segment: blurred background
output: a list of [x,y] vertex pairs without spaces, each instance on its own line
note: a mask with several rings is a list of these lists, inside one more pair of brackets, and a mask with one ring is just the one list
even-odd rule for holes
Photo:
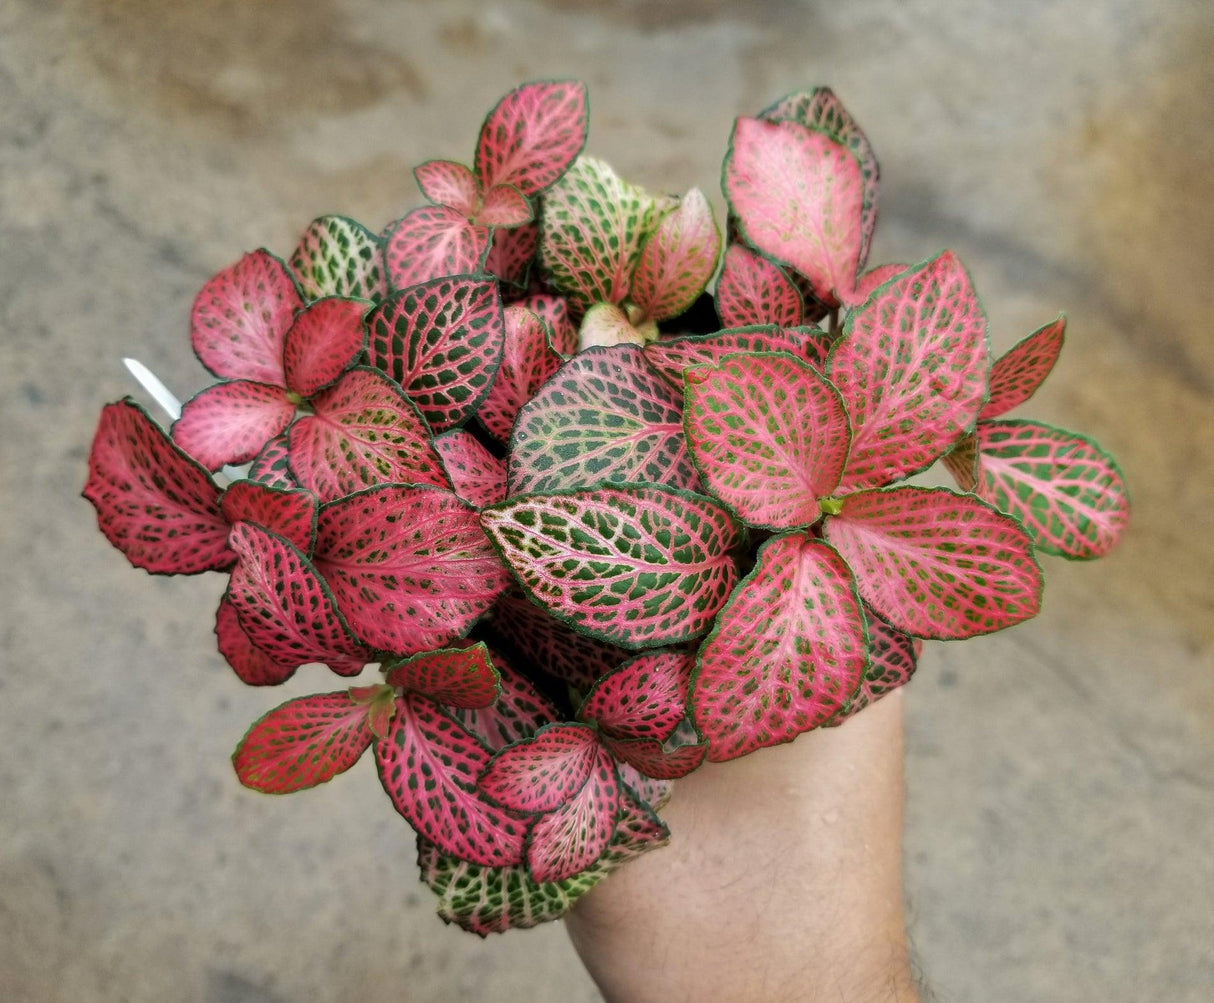
[[1135,497],[1136,517],[1124,546],[1096,566],[1050,560],[1044,613],[1002,636],[928,648],[909,696],[908,892],[913,941],[923,976],[941,1001],[1209,1001],[1214,983],[1214,505],[1214,346],[1209,319],[1214,243],[1214,5],[1191,2],[795,2],[276,0],[0,0],[0,557],[4,570],[0,608],[0,999],[7,1001],[199,1001],[598,1000],[559,926],[483,941],[440,924],[414,870],[411,834],[383,797],[369,761],[335,784],[279,801],[240,789],[227,759],[248,723],[283,698],[331,685],[317,666],[274,693],[242,687],[215,651],[211,625],[222,577],[165,580],[134,571],[101,537],[81,491],[88,443],[101,405],[134,390],[119,358],[136,354],[184,397],[207,382],[187,345],[192,295],[210,275],[258,245],[286,253],[311,217],[341,211],[377,228],[421,202],[410,168],[428,157],[470,158],[481,119],[499,95],[526,78],[580,76],[591,88],[591,152],[653,189],[705,188],[722,209],[717,176],[732,122],[791,90],[830,83],[865,128],[883,165],[881,213],[872,262],[921,260],[948,246],[966,261],[983,296],[997,353],[1065,309],[1071,322],[1062,363],[1029,412],[1096,437],[1120,459]]

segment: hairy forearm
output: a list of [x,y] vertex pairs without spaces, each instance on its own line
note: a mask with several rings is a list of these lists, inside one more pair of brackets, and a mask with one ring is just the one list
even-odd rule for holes
[[708,765],[677,784],[674,799],[663,814],[672,831],[672,845],[629,864],[585,897],[566,921],[572,941],[609,1002],[694,1001],[917,1001],[906,945],[901,866],[903,770],[901,694],[896,692],[839,728],[813,732],[788,745],[762,751],[732,763]]

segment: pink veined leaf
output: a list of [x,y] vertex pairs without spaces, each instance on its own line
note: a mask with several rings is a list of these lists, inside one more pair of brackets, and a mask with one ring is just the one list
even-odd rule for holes
[[282,359],[284,337],[303,301],[287,266],[279,259],[263,249],[248,254],[207,282],[194,301],[191,317],[191,339],[197,357],[209,371],[221,379],[240,379],[281,386],[285,384]]
[[625,345],[586,349],[564,364],[519,411],[514,426],[508,462],[508,481],[510,494],[579,488],[605,481],[654,483],[688,490],[698,485],[698,477],[686,450],[681,396],[648,365],[640,347]]
[[498,698],[500,691],[500,680],[484,642],[464,648],[453,647],[422,653],[391,663],[384,680],[388,685],[418,692],[443,705],[471,709],[491,706]]
[[284,664],[253,644],[240,624],[234,607],[225,593],[217,609],[215,631],[218,643],[218,650],[241,681],[251,686],[266,686],[279,685],[292,676],[298,666],[293,659]]
[[435,432],[456,426],[472,416],[488,391],[501,361],[504,338],[504,317],[497,285],[490,275],[443,278],[409,289],[384,301],[369,317],[368,357],[371,364],[388,374],[402,386]]
[[865,672],[858,691],[848,704],[824,726],[835,727],[878,699],[907,683],[916,670],[918,657],[913,639],[889,626],[870,614],[867,618],[869,633],[869,666]]
[[445,277],[479,272],[489,250],[491,235],[490,228],[473,224],[457,210],[446,206],[424,206],[409,213],[387,230],[384,254],[389,282],[393,289],[400,290]]
[[897,263],[880,266],[865,273],[861,278],[853,294],[844,301],[844,305],[850,308],[861,307],[878,288],[914,266]]
[[380,238],[355,220],[330,214],[314,220],[305,231],[289,262],[305,297],[313,300],[331,296],[377,301],[387,292]]
[[254,723],[239,744],[232,758],[237,775],[244,786],[266,793],[283,794],[317,786],[350,769],[370,745],[373,737],[367,721],[367,709],[353,701],[348,691],[306,696],[291,700],[272,710]]
[[579,720],[595,722],[604,733],[617,738],[654,739],[659,745],[670,737],[686,715],[689,683],[694,665],[694,656],[678,651],[642,653],[597,679],[578,711]]
[[481,614],[489,609],[508,583],[508,575],[479,525],[476,509],[447,490],[427,485],[394,485],[371,488],[321,507],[317,530],[316,566],[325,577],[353,630],[368,644],[381,650],[403,655],[435,649],[464,634]]
[[228,591],[229,599],[250,642],[280,664],[323,662],[340,675],[357,675],[368,659],[368,654],[349,630],[328,588],[312,564],[290,541],[251,523],[241,522],[231,528],[230,542],[239,559],[233,568]]
[[484,270],[500,279],[502,283],[513,288],[511,292],[515,297],[526,291],[532,265],[539,242],[540,230],[537,220],[516,227],[495,229],[490,249],[484,265]]
[[249,479],[272,487],[289,488],[299,488],[300,484],[290,470],[288,436],[285,432],[268,441],[251,464],[248,474]]
[[867,138],[830,88],[818,87],[808,91],[791,94],[763,111],[759,117],[769,121],[789,120],[821,129],[851,150],[859,162],[864,188],[862,227],[863,235],[860,258],[861,267],[866,260],[876,224],[879,169],[875,155]]
[[800,293],[784,271],[772,261],[740,244],[733,244],[726,250],[724,265],[716,285],[716,305],[722,324],[729,328],[766,324],[794,327],[804,323],[804,306]]
[[528,865],[534,879],[541,882],[566,880],[590,867],[606,852],[616,830],[620,804],[620,785],[612,758],[604,749],[598,746],[598,754],[590,775],[576,796],[557,809],[542,816],[535,822],[527,840],[526,851]]
[[600,756],[601,747],[595,732],[586,725],[559,723],[543,727],[532,737],[510,745],[498,752],[479,779],[479,790],[504,808],[530,813],[550,812],[574,798],[587,782]]
[[829,334],[814,324],[795,327],[779,328],[781,337],[795,340],[796,347],[792,353],[821,372],[824,367],[834,340]]
[[421,834],[445,851],[470,862],[493,866],[507,866],[522,861],[527,824],[515,815],[488,803],[476,790],[476,780],[492,758],[490,752],[480,740],[428,698],[416,693],[406,693],[397,700],[397,713],[389,736],[373,743],[381,782],[398,812]]
[[630,649],[684,641],[705,632],[736,581],[736,568],[730,552],[740,539],[741,529],[725,509],[707,497],[656,485],[601,485],[591,490],[516,497],[482,511],[481,522],[524,588],[554,615],[582,632]]
[[879,616],[902,632],[920,638],[955,639],[993,632],[1035,616],[1039,609],[1043,578],[1030,540],[1018,522],[977,498],[943,488],[902,487],[860,492],[843,497],[841,513],[826,520],[825,535],[851,567],[861,595]]
[[546,322],[549,328],[553,347],[561,354],[567,357],[576,354],[578,347],[578,331],[570,318],[567,300],[562,296],[543,294],[536,294],[517,301],[516,305],[530,310]]
[[217,470],[226,464],[241,464],[252,460],[267,442],[284,431],[295,414],[295,405],[289,401],[283,387],[243,380],[235,380],[211,385],[186,402],[179,417],[172,427],[172,436],[177,445],[210,470]]
[[526,676],[512,667],[500,650],[490,648],[490,653],[500,678],[500,694],[495,704],[481,708],[451,708],[452,715],[493,750],[500,750],[510,743],[529,738],[545,725],[557,722],[558,714],[556,708],[538,692]]
[[470,220],[476,213],[481,194],[480,182],[472,171],[461,163],[444,160],[428,160],[414,169],[414,177],[424,196],[432,203],[451,208]]
[[464,429],[453,429],[433,438],[432,443],[441,460],[447,475],[457,495],[479,509],[503,500],[506,496],[506,469],[504,461],[495,456],[470,433]]
[[221,512],[228,523],[252,522],[288,540],[305,555],[311,552],[317,517],[317,502],[315,496],[306,491],[273,487],[250,480],[237,480],[225,490],[221,500]]
[[1107,554],[1119,540],[1130,519],[1130,500],[1125,480],[1114,460],[1088,437],[1031,421],[980,421],[977,428],[977,444],[979,449],[977,494],[1003,512],[1019,520],[1039,551],[1074,559],[1093,559]]
[[674,209],[663,217],[643,246],[631,286],[631,299],[645,310],[650,319],[662,321],[677,317],[691,307],[715,273],[721,245],[721,236],[708,200],[698,188],[692,188]]
[[629,790],[636,793],[636,796],[658,811],[669,803],[674,787],[673,781],[652,778],[636,769],[625,761],[617,760],[617,773],[622,783],[622,790],[626,796]]
[[661,742],[650,738],[620,739],[605,736],[604,744],[613,757],[628,764],[643,774],[657,780],[676,780],[688,775],[700,767],[706,758],[710,746],[706,741],[680,746],[666,751]]
[[82,494],[96,509],[100,531],[134,566],[158,574],[189,574],[229,568],[236,557],[227,545],[228,525],[220,512],[219,489],[204,468],[180,449],[138,404],[128,398],[103,408],[89,454],[89,475]]
[[784,353],[760,353],[729,356],[717,365],[686,370],[685,423],[689,448],[709,490],[732,508],[749,524],[773,530],[811,525],[821,517],[820,500],[831,495],[839,483],[847,458],[851,437],[847,413],[838,391],[813,368]]
[[862,219],[864,190],[860,164],[848,148],[824,132],[790,121],[770,122],[749,118],[738,118],[724,168],[724,191],[747,242],[780,262],[790,265],[809,280],[817,298],[829,305],[836,305],[855,288],[863,239]]
[[516,650],[525,653],[531,664],[543,672],[582,691],[588,690],[595,680],[631,657],[633,653],[615,645],[583,635],[555,619],[546,611],[527,599],[521,591],[512,588],[498,600],[490,624],[493,630]]
[[366,335],[361,317],[369,304],[359,300],[327,296],[312,303],[298,315],[285,337],[283,361],[287,388],[304,397],[311,397],[322,388],[331,384],[354,363],[363,350]]
[[684,384],[683,372],[692,366],[717,365],[728,356],[741,352],[785,352],[813,365],[821,356],[819,340],[823,333],[814,328],[781,328],[764,325],[747,327],[701,335],[686,335],[662,339],[644,347],[645,358],[664,378],[682,392]]
[[709,743],[709,761],[728,761],[764,747],[789,741],[829,720],[856,693],[868,662],[866,622],[853,578],[841,556],[831,547],[801,531],[776,537],[762,545],[753,571],[737,586],[700,651],[691,686],[690,702],[696,727]]
[[986,396],[989,359],[985,315],[964,267],[952,252],[946,252],[881,287],[861,309],[850,314],[828,360],[826,374],[841,393],[853,426],[852,448],[840,488],[841,492],[881,486],[924,469],[956,444],[974,425]]
[[357,367],[346,372],[335,385],[312,398],[313,414],[301,416],[289,429],[290,465],[299,482],[323,501],[334,500],[380,483],[424,483],[447,487],[446,474],[429,438],[428,429],[408,397],[384,374],[368,367]]
[[513,185],[499,183],[486,191],[480,210],[476,213],[475,223],[485,226],[511,228],[521,226],[533,220],[534,213],[530,201]]
[[991,397],[983,407],[979,417],[984,420],[998,417],[1029,400],[1048,376],[1056,363],[1065,339],[1066,318],[1062,316],[1040,328],[1022,340],[992,365],[989,381]]
[[485,189],[504,184],[514,185],[524,196],[535,196],[558,180],[582,150],[587,136],[587,97],[585,85],[576,81],[527,83],[504,96],[486,118],[478,138],[476,154],[476,170]]
[[513,305],[504,309],[505,333],[502,360],[489,391],[478,411],[478,417],[487,430],[502,443],[508,440],[519,410],[561,366],[563,360],[550,343],[547,326],[536,314],[521,306]]
[[978,466],[979,458],[977,440],[975,433],[968,433],[947,453],[940,458],[963,492],[975,492],[978,481]]

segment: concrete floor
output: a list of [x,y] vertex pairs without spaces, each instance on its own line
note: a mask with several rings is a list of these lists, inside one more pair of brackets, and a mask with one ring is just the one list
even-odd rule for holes
[[[247,248],[287,248],[311,216],[338,210],[378,226],[419,202],[409,168],[427,157],[469,157],[483,111],[519,79],[578,75],[592,87],[592,151],[652,188],[700,186],[714,193],[731,120],[794,88],[828,81],[860,119],[879,153],[885,180],[874,261],[919,260],[947,245],[962,254],[983,293],[998,350],[1067,309],[1069,347],[1033,414],[1095,435],[1120,458],[1135,494],[1136,521],[1122,549],[1097,566],[1050,562],[1046,608],[1037,620],[993,639],[930,647],[909,696],[909,889],[913,935],[924,976],[942,1001],[1196,1001],[1214,998],[1214,618],[1213,608],[1214,348],[1208,317],[1214,249],[1214,6],[1188,2],[891,2],[727,4],[721,0],[389,3],[382,0],[229,0],[210,2],[0,0],[0,413],[2,417],[0,702],[0,998],[6,1001],[597,1000],[559,926],[484,942],[440,925],[412,870],[412,845],[364,762],[343,782],[286,800],[265,799],[238,788],[226,759],[246,725],[281,697],[239,686],[213,649],[211,615],[221,578],[159,580],[134,571],[103,540],[78,492],[99,406],[132,390],[117,360],[134,352],[183,393],[204,383],[186,343],[188,307],[199,284]],[[323,685],[317,668],[285,687],[291,696]]]

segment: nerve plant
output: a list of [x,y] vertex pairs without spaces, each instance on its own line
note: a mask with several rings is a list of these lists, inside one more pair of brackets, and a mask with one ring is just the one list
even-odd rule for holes
[[[528,84],[508,94],[485,119],[471,165],[429,160],[414,173],[428,202],[378,233],[337,215],[313,221],[286,260],[259,249],[214,276],[194,301],[190,331],[196,356],[219,381],[186,403],[168,435],[129,397],[102,410],[85,490],[105,535],[136,566],[157,574],[229,573],[215,623],[219,650],[244,683],[275,686],[309,662],[349,677],[376,663],[378,679],[285,702],[254,723],[232,757],[241,783],[278,794],[327,782],[371,750],[387,797],[417,832],[421,877],[438,895],[440,916],[482,934],[554,919],[619,864],[669,839],[657,812],[675,780],[707,762],[731,759],[841,721],[912,676],[921,641],[990,634],[1035,615],[1043,590],[1038,552],[1089,560],[1112,548],[1129,518],[1125,483],[1113,460],[1088,438],[1004,414],[1032,396],[1058,358],[1066,322],[1057,319],[990,364],[986,318],[964,266],[948,251],[917,265],[866,266],[877,214],[878,166],[866,137],[828,88],[793,95],[736,124],[723,168],[727,245],[702,192],[660,197],[621,179],[603,162],[581,155],[588,127],[585,88],[559,82]],[[961,492],[904,482],[939,461],[956,477]]]

